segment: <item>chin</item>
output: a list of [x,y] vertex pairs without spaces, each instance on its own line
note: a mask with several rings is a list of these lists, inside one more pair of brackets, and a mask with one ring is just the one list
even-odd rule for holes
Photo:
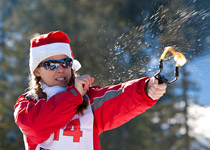
[[64,87],[68,87],[68,85],[66,84],[59,84],[58,86]]
[[58,86],[64,87],[68,87],[68,82],[64,81],[57,81],[56,84]]
[[70,85],[66,83],[67,84],[63,84],[62,87],[68,87]]

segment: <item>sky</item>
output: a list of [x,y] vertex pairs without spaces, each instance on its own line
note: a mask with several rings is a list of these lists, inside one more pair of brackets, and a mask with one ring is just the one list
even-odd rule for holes
[[192,96],[194,96],[195,95],[199,97],[199,104],[207,106],[210,106],[210,53],[205,53],[205,54],[200,56],[196,58],[193,59],[195,60],[186,63],[187,67],[187,70],[191,72],[191,79],[195,81],[200,89],[199,91],[192,93],[189,94]]

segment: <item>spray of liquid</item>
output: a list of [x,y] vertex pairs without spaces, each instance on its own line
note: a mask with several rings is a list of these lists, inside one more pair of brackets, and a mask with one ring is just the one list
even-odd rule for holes
[[[143,22],[138,26],[132,27],[120,36],[118,38],[115,42],[114,47],[110,49],[110,58],[111,59],[107,60],[109,68],[109,72],[113,75],[112,78],[109,78],[110,83],[120,82],[144,76],[153,76],[158,69],[158,64],[162,49],[168,45],[171,45],[175,48],[182,51],[174,52],[169,46],[166,51],[171,52],[177,65],[181,66],[185,64],[186,62],[184,55],[186,56],[189,62],[200,54],[205,53],[203,50],[204,45],[208,36],[205,33],[208,26],[209,18],[210,18],[209,14],[210,10],[209,9],[195,10],[196,1],[188,1],[189,4],[185,6],[179,3],[175,5],[172,3],[166,6],[161,4],[158,9],[152,14],[148,11],[144,11],[140,16],[144,17]],[[167,72],[167,69],[171,70],[171,66],[174,64],[170,64],[164,68]],[[165,61],[170,60],[170,57],[167,57]]]

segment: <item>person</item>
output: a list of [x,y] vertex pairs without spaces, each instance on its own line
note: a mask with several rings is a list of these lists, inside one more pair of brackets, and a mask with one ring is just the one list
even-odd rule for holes
[[111,85],[104,87],[95,85],[91,86],[95,79],[89,75],[84,75],[80,76],[76,75],[76,71],[81,67],[80,62],[75,59],[71,50],[69,37],[63,31],[53,31],[31,39],[29,68],[30,66],[30,77],[29,90],[19,97],[14,107],[14,116],[16,124],[18,125],[23,134],[25,147],[28,150],[100,150],[100,146],[99,135],[104,131],[113,129],[120,126],[136,116],[144,112],[153,106],[157,101],[165,92],[167,86],[164,84],[158,84],[158,79],[146,77],[129,81],[115,85]]

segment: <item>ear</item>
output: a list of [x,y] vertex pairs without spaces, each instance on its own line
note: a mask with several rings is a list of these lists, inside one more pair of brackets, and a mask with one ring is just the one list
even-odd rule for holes
[[34,70],[34,74],[36,77],[40,77],[40,72],[39,68],[37,68]]

